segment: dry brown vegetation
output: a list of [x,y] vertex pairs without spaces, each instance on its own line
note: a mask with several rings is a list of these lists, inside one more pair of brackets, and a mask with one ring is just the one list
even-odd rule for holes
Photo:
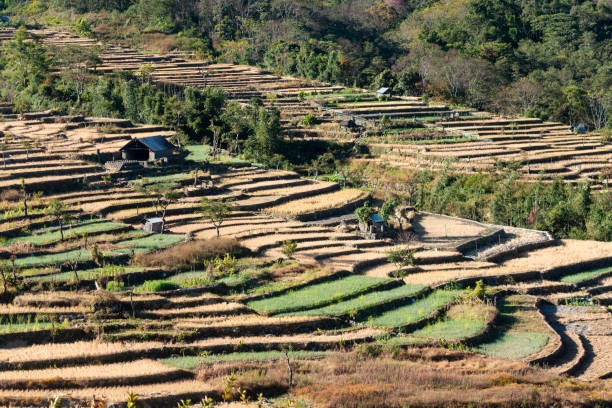
[[[288,391],[291,398],[310,401],[315,407],[468,407],[575,407],[604,406],[612,396],[611,384],[601,381],[587,384],[559,378],[541,369],[529,367],[523,363],[489,359],[464,352],[439,349],[411,349],[390,354],[371,346],[364,352],[339,352],[321,360],[293,361],[294,387]],[[242,388],[247,390],[270,389],[283,390],[288,388],[288,371],[285,361],[271,363],[220,365],[201,367],[198,375],[202,380],[214,381],[213,377],[222,377],[234,371]]]
[[225,256],[227,254],[234,256],[242,256],[247,254],[248,250],[240,245],[236,239],[223,237],[218,239],[198,240],[188,242],[166,249],[147,254],[139,254],[135,259],[135,263],[142,266],[151,267],[158,267],[171,270],[188,270],[192,268],[202,268],[207,260]]
[[[317,362],[307,363],[312,366],[316,366],[316,374],[309,378],[314,384],[297,388],[296,393],[314,400],[321,407],[331,407],[342,405],[350,407],[368,406],[372,407],[429,406],[491,405],[513,407],[523,404],[529,406],[579,406],[590,399],[585,392],[576,392],[574,387],[583,388],[570,384],[545,383],[554,381],[554,377],[548,376],[541,371],[499,362],[488,362],[481,358],[463,359],[456,362],[444,361],[398,362],[388,358],[364,361],[354,357],[338,359],[323,367]],[[609,390],[600,392],[599,397],[602,401],[610,396]],[[584,388],[594,391],[593,386]]]

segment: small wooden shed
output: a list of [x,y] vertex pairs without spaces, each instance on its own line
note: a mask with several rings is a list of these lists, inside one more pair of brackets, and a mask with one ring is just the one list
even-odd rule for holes
[[378,98],[391,98],[392,96],[392,92],[390,88],[386,87],[382,87],[376,91]]
[[386,223],[383,219],[381,215],[377,214],[375,214],[371,216],[370,221],[371,222],[370,227],[370,232],[376,234],[384,234],[386,231]]
[[339,122],[339,126],[343,129],[347,131],[353,131],[357,129],[357,125],[354,119],[350,118],[351,119],[344,119]]
[[171,158],[177,150],[176,146],[167,141],[166,137],[160,136],[150,136],[152,137],[134,138],[120,149],[123,160],[150,162],[158,160]]
[[163,219],[159,217],[154,217],[152,218],[148,218],[144,221],[142,229],[147,232],[154,233],[163,233],[163,229],[164,223]]

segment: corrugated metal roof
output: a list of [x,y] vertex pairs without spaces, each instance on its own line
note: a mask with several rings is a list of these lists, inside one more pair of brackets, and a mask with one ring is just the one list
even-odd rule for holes
[[386,94],[389,90],[389,88],[385,87],[383,87],[377,90],[378,95],[379,94]]
[[378,214],[375,214],[371,216],[371,221],[375,223],[380,223],[384,222],[383,218]]
[[155,218],[147,218],[146,221],[148,223],[155,224],[164,222],[163,221],[163,219],[158,217],[153,217]]
[[170,150],[176,149],[176,147],[166,140],[166,138],[162,136],[152,136],[148,137],[138,138],[134,139],[145,145],[149,149],[154,152]]

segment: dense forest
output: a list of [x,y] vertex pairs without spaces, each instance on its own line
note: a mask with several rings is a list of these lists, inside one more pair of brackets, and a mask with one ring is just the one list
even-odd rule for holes
[[398,92],[415,95],[425,95],[502,113],[536,116],[575,125],[581,122],[598,129],[608,125],[612,109],[612,4],[607,0],[572,1],[566,0],[351,0],[49,0],[15,1],[8,0],[4,2],[5,12],[30,23],[69,24],[81,34],[162,48],[192,50],[205,57],[223,61],[261,65],[282,74],[289,74],[336,83],[366,87],[391,86]]

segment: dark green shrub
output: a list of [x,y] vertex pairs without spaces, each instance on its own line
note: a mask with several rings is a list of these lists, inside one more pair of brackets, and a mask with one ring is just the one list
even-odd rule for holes
[[152,280],[150,281],[145,281],[142,285],[138,287],[138,292],[159,292],[179,289],[182,287],[177,283],[165,280]]

